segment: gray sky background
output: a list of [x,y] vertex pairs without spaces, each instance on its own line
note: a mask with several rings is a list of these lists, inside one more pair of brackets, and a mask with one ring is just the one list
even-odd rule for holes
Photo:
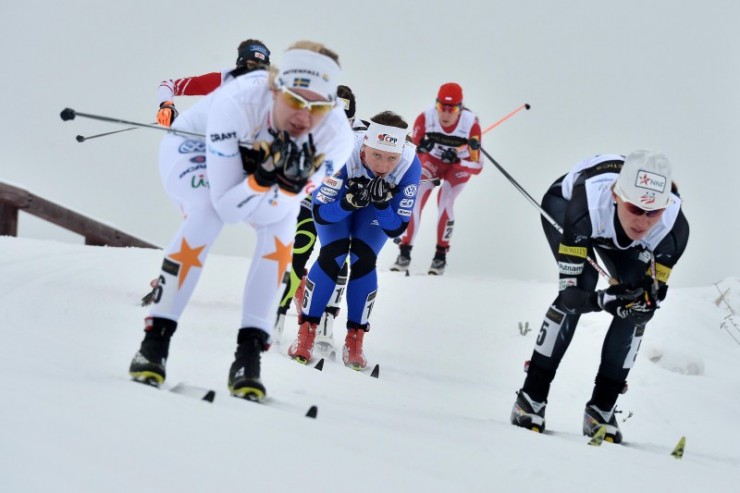
[[[234,65],[238,42],[252,36],[266,41],[278,66],[283,52],[294,40],[319,40],[339,53],[346,82],[357,94],[359,115],[367,117],[386,109],[398,111],[410,122],[434,100],[439,84],[453,80],[463,85],[466,103],[486,127],[526,101],[533,106],[484,136],[483,146],[537,201],[555,178],[588,155],[648,148],[665,152],[671,159],[692,230],[688,250],[672,276],[675,286],[705,285],[740,273],[737,193],[740,68],[738,62],[740,4],[733,1],[624,0],[619,2],[585,1],[455,1],[440,5],[406,1],[341,2],[284,0],[273,11],[263,2],[224,1],[205,6],[202,2],[145,1],[109,2],[71,0],[66,2],[12,1],[1,2],[2,116],[0,123],[4,154],[0,164],[0,181],[9,182],[163,246],[179,225],[179,215],[161,189],[157,165],[158,131],[143,129],[77,144],[75,137],[124,128],[116,125],[83,119],[63,123],[58,116],[63,107],[140,122],[155,122],[157,84],[164,78],[196,75]],[[552,280],[558,275],[542,234],[537,212],[492,165],[471,181],[456,203],[456,228],[449,257],[449,273],[537,280]],[[425,270],[433,257],[437,210],[433,198],[427,206],[413,254],[412,269]],[[212,252],[229,255],[251,255],[253,233],[242,225],[226,227]],[[81,242],[80,238],[22,214],[19,235]],[[388,268],[398,251],[390,243],[381,254],[380,268]],[[181,110],[192,104],[182,97],[176,103]]]

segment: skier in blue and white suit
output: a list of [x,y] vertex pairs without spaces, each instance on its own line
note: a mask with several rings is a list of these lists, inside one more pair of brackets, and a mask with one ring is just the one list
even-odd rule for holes
[[376,260],[379,252],[388,239],[400,236],[407,227],[413,210],[421,175],[421,164],[415,153],[415,146],[406,140],[408,125],[398,114],[387,111],[373,117],[366,132],[357,134],[354,150],[345,166],[333,176],[326,178],[313,194],[313,213],[321,246],[318,258],[308,273],[298,336],[287,352],[289,356],[303,363],[311,360],[318,323],[335,288],[340,269],[349,254],[350,272],[347,288],[347,334],[343,351],[343,363],[358,371],[368,365],[362,347],[364,335],[369,329],[369,318],[377,292]]

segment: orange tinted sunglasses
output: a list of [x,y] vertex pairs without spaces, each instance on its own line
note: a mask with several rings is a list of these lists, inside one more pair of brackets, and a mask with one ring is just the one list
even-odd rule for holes
[[298,110],[308,109],[312,116],[321,116],[327,113],[333,109],[336,103],[329,101],[308,101],[303,97],[284,86],[280,88],[283,99],[287,105],[293,109]]
[[462,104],[451,105],[445,104],[444,104],[438,100],[436,102],[436,109],[440,111],[444,111],[450,113],[457,113],[461,111],[462,105]]

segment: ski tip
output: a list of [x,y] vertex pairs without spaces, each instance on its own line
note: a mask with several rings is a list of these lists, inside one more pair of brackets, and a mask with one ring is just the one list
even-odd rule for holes
[[316,419],[317,417],[318,410],[317,406],[313,405],[308,410],[305,416],[309,418]]
[[314,367],[316,370],[321,371],[323,370],[324,362],[324,358],[321,358],[314,366]]
[[374,378],[379,378],[379,374],[380,370],[379,364],[376,364],[373,369],[370,376]]
[[677,459],[681,459],[683,457],[685,446],[686,439],[683,435],[679,440],[678,442],[671,453],[671,457],[672,456]]
[[204,396],[203,395],[202,400],[211,403],[213,403],[215,399],[216,394],[214,390],[208,390]]
[[606,425],[601,425],[591,438],[588,443],[588,445],[595,446],[600,446],[604,440],[606,435],[606,429],[607,431]]

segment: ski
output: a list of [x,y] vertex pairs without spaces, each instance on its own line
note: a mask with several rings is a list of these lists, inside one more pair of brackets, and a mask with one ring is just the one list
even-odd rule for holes
[[214,390],[179,382],[169,389],[169,391],[179,395],[182,395],[205,401],[210,403],[214,402],[216,394]]
[[594,434],[588,442],[588,445],[593,446],[601,446],[601,445],[605,438],[607,429],[606,425],[601,425]]
[[[379,364],[376,364],[373,366],[368,365],[368,366],[364,368],[354,368],[350,366],[344,366],[347,368],[355,371],[359,373],[368,374],[369,372],[369,376],[373,378],[379,378],[380,370]],[[313,365],[310,361],[306,361],[300,358],[291,358],[288,356],[291,359],[305,366],[310,366],[317,370],[322,371],[324,367],[325,362],[325,358],[321,358]]]
[[[210,403],[214,402],[216,394],[215,390],[210,389],[193,385],[183,382],[179,382],[171,386],[165,384],[159,385],[154,381],[132,380],[134,382],[163,391],[169,392]],[[262,399],[250,398],[251,394],[247,394],[242,396],[231,394],[235,398],[245,401],[281,409],[287,412],[295,411],[296,406],[287,404],[265,395]],[[312,419],[316,419],[318,415],[318,406],[312,405],[305,411],[304,416]]]
[[671,457],[672,456],[677,459],[681,459],[683,457],[685,446],[686,439],[683,435],[679,440],[678,442],[671,453]]
[[286,354],[284,355],[293,361],[298,363],[304,366],[311,367],[319,371],[323,371],[324,363],[325,359],[323,357],[319,359],[316,363],[311,363],[311,361],[298,357],[293,358]]
[[[266,395],[260,399],[253,399],[246,396],[243,397],[238,395],[230,394],[234,397],[240,400],[268,407],[281,409],[287,412],[293,412],[295,405],[289,405],[283,402],[275,400],[274,398]],[[316,419],[318,414],[318,407],[312,404],[304,414],[306,418]]]
[[375,378],[379,378],[380,368],[379,363],[374,365],[368,365],[363,368],[357,368],[350,366],[345,365],[346,368],[353,370],[359,373],[365,374],[369,374],[370,377]]
[[172,393],[212,403],[214,402],[216,394],[214,390],[196,386],[181,382],[178,383],[172,386],[161,385],[153,379],[146,379],[144,380],[132,380],[133,382],[141,384],[161,390],[172,392]]
[[[588,445],[595,446],[600,446],[605,441],[612,442],[606,438],[606,425],[601,425],[588,442]],[[677,459],[681,459],[684,453],[686,440],[685,436],[682,436],[673,449],[670,455]],[[622,446],[629,446],[629,442],[623,442]]]

